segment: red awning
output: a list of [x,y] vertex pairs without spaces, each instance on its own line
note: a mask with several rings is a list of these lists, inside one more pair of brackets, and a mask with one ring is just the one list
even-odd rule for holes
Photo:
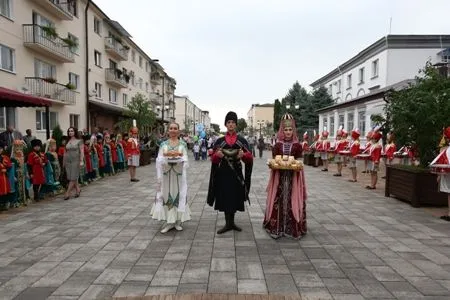
[[51,106],[52,102],[48,100],[38,97],[16,91],[2,87],[0,87],[0,107],[34,107]]

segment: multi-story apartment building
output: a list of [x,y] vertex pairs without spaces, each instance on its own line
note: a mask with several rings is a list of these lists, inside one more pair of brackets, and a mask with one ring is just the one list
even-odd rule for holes
[[351,130],[356,127],[360,129],[363,137],[372,128],[371,115],[383,113],[384,97],[389,90],[406,87],[408,83],[417,76],[420,69],[424,67],[427,61],[436,62],[442,60],[442,50],[450,46],[450,35],[387,35],[377,41],[311,84],[314,89],[323,86],[327,88],[329,93],[334,100],[334,104],[318,111],[319,115],[319,128],[327,127],[332,138],[340,126],[347,130]]
[[211,120],[208,111],[203,111],[199,108],[190,100],[188,96],[175,96],[176,108],[175,113],[175,117],[176,121],[180,126],[180,130],[181,130],[188,134],[193,134],[197,133],[198,129],[198,124],[202,124],[207,133],[210,129]]
[[[59,124],[63,131],[69,127],[86,128],[98,127],[111,130],[127,108],[127,104],[138,93],[142,94],[150,101],[161,122],[167,122],[174,117],[174,105],[173,96],[176,85],[175,80],[168,76],[160,64],[153,60],[137,45],[132,41],[129,33],[117,22],[112,20],[92,1],[82,0],[63,1],[51,0],[0,0],[0,45],[1,51],[0,86],[50,100],[52,104],[49,115],[51,128]],[[45,138],[46,116],[44,110],[31,108],[4,108],[0,105],[0,132],[8,125],[12,125],[23,132],[28,128],[32,129],[39,138]],[[161,96],[157,99],[153,98],[158,91]]]
[[274,104],[267,103],[269,104],[252,104],[247,114],[247,124],[248,130],[250,135],[260,135],[267,131],[265,128],[272,127],[274,118]]

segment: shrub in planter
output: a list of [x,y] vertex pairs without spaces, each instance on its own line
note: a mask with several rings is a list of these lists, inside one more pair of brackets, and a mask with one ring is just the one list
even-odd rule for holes
[[58,36],[57,31],[56,33],[56,28],[52,26],[41,26],[42,31],[44,32],[46,37],[53,38],[57,38]]
[[76,86],[75,85],[71,83],[68,83],[64,86],[68,89],[71,90],[75,90],[76,88]]
[[56,79],[49,77],[48,78],[44,78],[44,82],[45,81],[52,84],[56,83],[58,81]]
[[[419,73],[414,84],[405,89],[391,92],[387,97],[387,102],[385,108],[386,126],[394,131],[398,145],[414,144],[417,149],[420,167],[402,166],[388,166],[386,181],[386,196],[393,194],[402,199],[410,201],[415,206],[426,204],[439,205],[442,201],[443,193],[438,193],[438,187],[436,175],[430,173],[428,166],[439,153],[438,145],[442,135],[442,128],[448,125],[450,112],[450,79],[445,76],[436,68],[429,61],[423,70]],[[420,192],[425,189],[436,191],[436,195]],[[406,184],[407,176],[415,176],[409,180],[411,184]],[[400,169],[409,174],[399,175]],[[431,202],[431,198],[436,198],[435,202]],[[419,187],[418,191],[413,187]],[[406,191],[407,187],[411,189]],[[415,192],[411,192],[413,188]]]

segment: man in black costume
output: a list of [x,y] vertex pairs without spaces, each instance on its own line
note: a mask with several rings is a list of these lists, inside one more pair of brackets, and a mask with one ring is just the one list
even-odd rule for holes
[[[211,156],[212,165],[208,192],[207,203],[215,209],[225,213],[225,217],[226,223],[224,227],[217,231],[217,235],[232,230],[240,231],[243,230],[234,223],[234,218],[236,211],[245,211],[244,202],[249,200],[249,193],[251,181],[251,176],[253,164],[253,157],[246,139],[238,135],[235,131],[237,123],[237,116],[235,112],[230,112],[226,115],[225,122],[227,132],[225,136],[218,139],[214,144]],[[245,165],[245,177],[243,174],[241,160]]]

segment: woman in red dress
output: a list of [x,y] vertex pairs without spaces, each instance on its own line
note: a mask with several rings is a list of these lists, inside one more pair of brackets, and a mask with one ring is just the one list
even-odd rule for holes
[[[268,194],[267,199],[265,217],[263,226],[268,233],[272,238],[278,238],[284,236],[291,237],[297,239],[302,237],[307,232],[306,213],[306,200],[307,196],[306,191],[305,179],[303,170],[296,171],[290,170],[280,170],[272,169],[267,189]],[[302,147],[298,140],[295,121],[289,113],[283,116],[279,129],[277,142],[272,150],[273,158],[277,155],[284,155],[293,156],[298,160],[302,155]]]

